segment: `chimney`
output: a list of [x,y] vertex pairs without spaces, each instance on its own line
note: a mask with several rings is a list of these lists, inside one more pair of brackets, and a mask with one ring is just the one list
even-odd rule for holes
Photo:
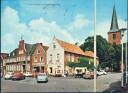
[[19,50],[24,50],[25,49],[25,45],[24,40],[20,40],[22,41],[19,41]]
[[39,44],[43,46],[43,44],[41,43]]

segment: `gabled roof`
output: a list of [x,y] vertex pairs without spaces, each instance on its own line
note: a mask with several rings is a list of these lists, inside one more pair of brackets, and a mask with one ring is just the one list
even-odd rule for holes
[[56,39],[60,46],[64,48],[64,51],[73,53],[83,55],[85,55],[83,51],[81,50],[79,46],[65,42],[61,40]]
[[[94,58],[94,52],[90,51],[85,51],[85,56]],[[98,58],[97,55],[96,58]]]
[[26,44],[25,42],[25,45],[26,51],[28,55],[32,55],[34,52],[36,48],[37,44]]
[[[25,46],[26,52],[28,55],[32,55],[34,52],[38,44],[41,44],[39,43],[33,44],[29,44],[25,43]],[[16,56],[18,52],[18,48],[17,48],[11,52],[9,57],[16,57]],[[46,52],[48,48],[47,46],[40,45],[44,48],[45,52]]]
[[11,52],[9,57],[16,57],[18,50],[18,48],[17,48]]
[[119,30],[117,18],[115,7],[114,5],[113,10],[113,12],[112,17],[110,30],[109,32],[117,32]]

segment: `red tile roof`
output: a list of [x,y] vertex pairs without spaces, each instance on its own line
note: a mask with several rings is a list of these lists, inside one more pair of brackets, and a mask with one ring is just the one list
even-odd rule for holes
[[64,48],[64,51],[73,53],[83,55],[85,55],[85,53],[81,50],[79,46],[65,42],[61,40],[56,39],[57,41],[60,45],[60,46]]
[[[85,51],[85,56],[94,58],[94,52],[90,51]],[[98,57],[97,56],[97,58],[98,58]]]

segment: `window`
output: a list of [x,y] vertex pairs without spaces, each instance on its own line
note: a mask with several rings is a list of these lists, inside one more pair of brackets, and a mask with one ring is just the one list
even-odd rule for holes
[[50,67],[50,73],[52,73],[52,67]]
[[53,44],[53,48],[56,48],[56,46],[54,42]]
[[50,61],[52,61],[52,54],[50,54]]
[[44,61],[43,60],[43,57],[40,57],[40,62]]
[[74,55],[72,53],[71,60],[73,63],[74,61]]
[[37,57],[34,57],[34,62],[37,62]]
[[57,60],[59,60],[59,54],[57,54]]
[[37,54],[40,54],[40,50],[37,50]]
[[113,40],[117,39],[116,38],[116,34],[113,34]]
[[70,54],[67,54],[68,60],[69,62],[70,60]]

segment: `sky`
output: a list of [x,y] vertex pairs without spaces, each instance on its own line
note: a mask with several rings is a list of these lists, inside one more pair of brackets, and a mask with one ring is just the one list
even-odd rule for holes
[[[5,52],[8,53],[18,47],[18,44],[21,39],[21,35],[25,42],[26,43],[31,43],[29,44],[39,43],[43,43],[43,45],[49,46],[54,36],[59,39],[70,43],[74,44],[78,41],[79,45],[83,43],[86,38],[93,35],[94,27],[93,23],[94,17],[94,4],[94,0],[1,0],[1,52]],[[120,28],[124,27],[126,26],[126,22],[125,20],[127,16],[127,0],[97,0],[96,5],[96,31],[97,35],[100,35],[107,39],[107,32],[109,31],[110,27],[113,8],[115,4],[118,21],[119,27]]]

